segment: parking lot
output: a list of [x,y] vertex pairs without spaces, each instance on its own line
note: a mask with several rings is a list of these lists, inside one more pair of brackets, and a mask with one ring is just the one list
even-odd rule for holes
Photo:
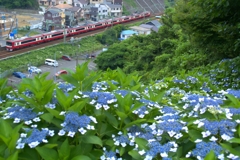
[[[75,71],[76,67],[76,59],[72,59],[71,61],[68,61],[60,59],[59,61],[58,59],[58,67],[49,66],[47,65],[43,65],[39,67],[42,71],[42,73],[49,72],[49,76],[48,74],[47,79],[54,79],[54,76],[58,71],[63,70],[70,70]],[[78,64],[81,64],[89,60],[90,60],[89,64],[88,65],[89,70],[96,70],[96,64],[93,62],[94,58],[84,59],[80,58],[82,59],[78,59]],[[12,76],[11,75],[8,79],[9,85],[14,86],[15,86],[20,83],[22,79]],[[35,73],[31,73],[33,74],[31,75],[26,71],[27,72],[23,72],[26,76],[30,78],[34,77]],[[94,53],[96,55],[100,53],[102,51],[98,51]],[[57,79],[57,81],[61,81],[61,79]],[[26,69],[27,71],[27,68]]]

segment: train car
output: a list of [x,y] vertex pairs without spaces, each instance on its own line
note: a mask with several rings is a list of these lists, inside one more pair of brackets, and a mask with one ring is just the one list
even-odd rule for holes
[[127,22],[136,20],[142,18],[148,17],[150,16],[150,12],[144,12],[140,14],[135,14],[131,16],[124,16],[120,18],[111,19],[93,24],[86,25],[69,28],[58,30],[53,31],[46,33],[41,34],[29,37],[23,37],[19,39],[13,40],[7,40],[6,43],[6,50],[8,51],[12,51],[18,49],[19,49],[46,42],[52,41],[54,40],[63,38],[65,34],[66,37],[71,36],[77,35],[85,32],[92,31],[98,29],[107,27],[122,23],[126,23]]
[[47,42],[58,39],[62,39],[64,36],[64,31],[67,37],[68,35],[68,29],[62,30],[63,29],[59,30],[56,30],[46,33],[41,34],[43,35],[44,42]]
[[38,34],[40,35],[37,35],[29,37],[23,37],[18,39],[12,40],[10,40],[6,41],[6,50],[8,51],[12,51],[14,50],[23,48],[39,44],[44,42],[44,39],[42,34]]

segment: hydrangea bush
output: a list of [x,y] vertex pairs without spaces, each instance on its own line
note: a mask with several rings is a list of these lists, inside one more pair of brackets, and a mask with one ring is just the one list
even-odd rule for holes
[[236,87],[240,80],[234,80],[234,86],[227,89],[212,84],[211,78],[204,77],[200,74],[171,77],[152,82],[147,85],[140,82],[140,77],[134,74],[126,75],[120,69],[113,71],[109,70],[103,73],[99,72],[89,72],[86,63],[76,68],[76,72],[61,77],[63,81],[59,83],[46,79],[47,74],[38,75],[32,79],[23,79],[16,90],[7,87],[6,80],[1,80],[0,101],[1,106],[0,133],[0,159],[23,160],[71,160],[83,159],[88,160],[92,159],[111,160],[126,160],[130,159],[143,160],[161,159],[166,160],[195,160],[230,159],[235,160],[240,158],[240,90]]

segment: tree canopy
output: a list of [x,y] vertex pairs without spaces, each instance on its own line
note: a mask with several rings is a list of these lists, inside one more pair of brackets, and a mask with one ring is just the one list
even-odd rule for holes
[[12,0],[14,1],[6,0],[0,0],[0,6],[3,6],[7,8],[20,8],[25,9],[29,8],[27,9],[32,8],[38,8],[38,1],[34,0]]
[[[240,31],[239,22],[240,12],[238,9],[240,6],[240,2],[223,0],[219,2],[210,0],[179,0],[173,8],[167,8],[160,21],[164,24],[157,33],[153,32],[147,36],[134,36],[112,47],[109,47],[108,51],[101,54],[96,61],[100,69],[104,70],[108,68],[114,69],[118,66],[128,73],[137,72],[142,75],[147,79],[151,78],[156,79],[162,78],[166,76],[172,76],[182,71],[186,72],[203,68],[207,65],[226,58],[233,58],[239,56],[240,46]],[[115,62],[105,62],[108,58],[109,55]],[[125,55],[120,58],[119,60],[119,55]]]

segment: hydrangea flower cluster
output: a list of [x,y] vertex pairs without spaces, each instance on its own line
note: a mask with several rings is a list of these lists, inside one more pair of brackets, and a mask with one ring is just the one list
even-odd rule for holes
[[187,157],[191,157],[191,156],[195,157],[199,160],[203,160],[210,151],[212,150],[218,158],[219,159],[224,160],[224,155],[222,153],[223,150],[222,147],[215,142],[200,142],[196,144],[196,148],[194,149],[185,156]]
[[111,151],[107,151],[106,148],[103,148],[104,154],[99,158],[102,160],[122,160],[122,158],[118,158],[117,155],[119,152],[117,149],[116,152]]
[[33,123],[33,121],[35,122],[39,122],[40,120],[41,119],[37,116],[40,115],[36,113],[32,110],[34,109],[27,108],[20,106],[16,105],[12,107],[6,109],[6,113],[4,114],[3,119],[14,119],[14,122],[12,123],[20,123],[22,121],[26,124],[28,125]]
[[95,108],[98,109],[105,108],[103,109],[108,110],[110,108],[109,104],[112,104],[118,100],[113,96],[115,95],[110,92],[101,92],[95,91],[97,92],[84,92],[80,94],[83,94],[83,97],[89,97],[91,100],[90,104],[95,105]]
[[57,87],[63,91],[65,93],[66,93],[73,90],[75,87],[75,86],[69,83],[65,82],[59,82],[57,86]]
[[95,82],[92,86],[92,90],[95,91],[104,91],[108,89],[109,87],[108,83],[104,81],[100,82]]
[[[27,134],[23,133],[21,134],[19,139],[18,139],[16,148],[19,149],[25,148],[24,147],[26,143],[30,148],[34,148],[40,144],[41,143],[46,143],[49,141],[45,138],[47,138],[47,136],[54,136],[54,131],[52,130],[47,129],[49,128],[43,128],[41,131],[37,129],[28,130],[28,133]],[[27,135],[30,134],[29,136]]]
[[[206,130],[202,132],[203,138],[209,137],[210,136],[215,136],[219,135],[225,140],[229,140],[233,138],[234,137],[234,133],[236,130],[237,123],[233,121],[227,120],[216,121],[202,120],[198,120],[193,123],[198,125],[198,128],[202,127]],[[210,141],[215,141],[218,140],[214,137],[212,137],[212,140]]]
[[63,123],[60,125],[64,128],[59,131],[58,135],[62,136],[66,134],[66,132],[68,132],[67,136],[74,137],[74,135],[78,132],[82,133],[80,134],[84,134],[88,131],[86,130],[93,130],[96,128],[93,126],[89,124],[92,122],[97,123],[96,119],[95,118],[91,116],[87,116],[85,115],[79,116],[78,113],[74,112],[68,112],[70,113],[65,113],[65,119]]
[[134,145],[132,143],[130,144],[130,142],[127,136],[122,134],[122,132],[119,132],[118,134],[119,136],[112,135],[113,140],[115,145],[118,146],[122,145],[120,146],[125,147],[127,144],[132,145]]
[[205,113],[208,109],[213,110],[213,108],[216,112],[221,113],[223,112],[221,108],[220,107],[221,104],[223,104],[223,101],[220,99],[215,99],[210,97],[198,95],[196,94],[187,94],[182,98],[182,102],[186,103],[185,104],[183,107],[184,110],[185,108],[185,111],[189,110],[188,116],[190,116],[197,117],[199,113],[201,114]]
[[160,154],[161,157],[165,160],[169,159],[168,153],[171,152],[176,152],[177,150],[178,145],[174,142],[169,142],[162,145],[163,144],[161,144],[157,141],[152,141],[154,142],[150,142],[148,145],[150,149],[146,152],[143,150],[144,151],[140,151],[140,155],[144,155],[145,157],[145,159],[143,160],[151,160],[159,154]]

